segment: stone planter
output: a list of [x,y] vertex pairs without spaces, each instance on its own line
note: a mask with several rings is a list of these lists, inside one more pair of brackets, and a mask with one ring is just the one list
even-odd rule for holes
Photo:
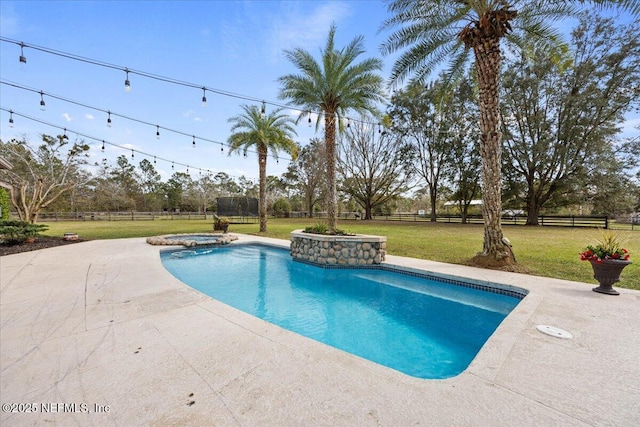
[[594,273],[594,277],[600,284],[598,287],[591,289],[595,292],[611,295],[619,295],[619,292],[615,291],[612,286],[615,283],[619,281],[620,274],[624,267],[632,263],[631,261],[617,260],[609,260],[607,259],[600,262],[594,260],[590,260]]
[[386,236],[359,235],[351,236],[324,235],[305,233],[301,230],[296,230],[291,233],[290,254],[296,260],[322,265],[355,266],[359,266],[379,264],[385,260],[386,252]]

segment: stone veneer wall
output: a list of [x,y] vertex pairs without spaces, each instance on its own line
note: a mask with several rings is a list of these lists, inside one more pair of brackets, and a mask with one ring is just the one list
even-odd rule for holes
[[291,233],[290,253],[292,258],[322,265],[340,265],[351,266],[379,264],[385,260],[386,250],[386,236],[359,235],[351,236],[333,236],[305,233],[300,230],[296,230]]

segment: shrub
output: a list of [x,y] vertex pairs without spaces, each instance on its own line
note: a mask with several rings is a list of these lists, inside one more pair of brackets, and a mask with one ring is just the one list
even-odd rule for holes
[[304,229],[305,233],[317,234],[326,235],[336,235],[343,236],[356,235],[352,233],[337,228],[334,232],[329,231],[328,226],[323,223],[318,223],[313,226],[309,226]]
[[26,221],[14,220],[0,220],[0,237],[6,244],[16,244],[21,243],[30,238],[34,238],[40,235],[40,233],[47,230],[49,226],[42,224],[32,224]]
[[4,188],[0,188],[0,220],[8,220],[10,217],[10,208],[11,210],[10,197],[8,191]]
[[289,202],[286,198],[279,198],[273,205],[273,213],[275,217],[280,218],[289,218],[291,210],[291,206]]

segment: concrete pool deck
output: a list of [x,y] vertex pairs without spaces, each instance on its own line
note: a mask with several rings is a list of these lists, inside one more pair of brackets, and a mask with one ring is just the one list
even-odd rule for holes
[[[162,247],[145,244],[144,238],[84,242],[50,249],[0,257],[0,401],[3,405],[0,425],[80,425],[373,426],[443,425],[467,426],[524,425],[640,425],[640,292],[619,288],[619,297],[592,293],[594,285],[446,264],[387,255],[387,263],[522,287],[531,291],[499,327],[464,373],[447,380],[419,380],[293,333],[225,305],[184,285],[164,270],[158,254]],[[570,331],[574,339],[558,339],[536,331],[540,323]],[[256,241],[288,246],[287,241],[239,235],[239,242]]]

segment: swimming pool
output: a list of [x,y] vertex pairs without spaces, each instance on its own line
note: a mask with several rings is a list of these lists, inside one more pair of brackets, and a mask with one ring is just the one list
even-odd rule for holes
[[448,283],[414,273],[406,274],[386,268],[323,268],[293,261],[286,249],[257,244],[241,244],[212,248],[161,252],[161,260],[166,269],[186,284],[224,303],[289,330],[418,378],[440,379],[455,376],[463,371],[509,312],[515,307],[527,291],[520,293],[514,288],[491,292],[473,287],[483,287],[452,280]]

